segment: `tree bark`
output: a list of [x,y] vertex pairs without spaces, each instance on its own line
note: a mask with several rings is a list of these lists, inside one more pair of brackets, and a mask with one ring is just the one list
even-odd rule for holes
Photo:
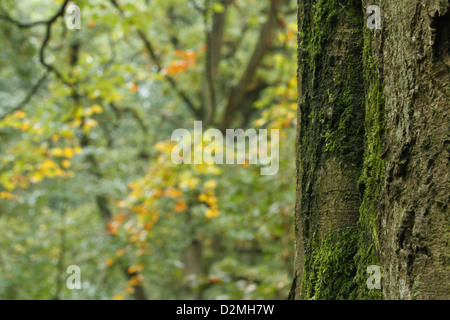
[[[450,81],[450,26],[449,1],[388,0],[382,1],[299,0],[299,98],[297,156],[296,254],[295,275],[290,298],[303,299],[448,299],[450,295],[449,270],[449,250],[450,234],[448,209],[449,195],[448,163],[450,148],[449,129]],[[371,30],[366,25],[368,5],[378,5],[381,9],[381,30]],[[371,265],[379,265],[382,275],[381,290],[369,289],[367,267]]]

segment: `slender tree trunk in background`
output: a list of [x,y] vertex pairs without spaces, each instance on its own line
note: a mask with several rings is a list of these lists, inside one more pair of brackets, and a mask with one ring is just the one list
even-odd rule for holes
[[[112,218],[112,212],[110,206],[108,197],[100,194],[95,196],[95,201],[99,212],[106,225]],[[86,161],[90,166],[90,172],[99,179],[103,179],[103,175],[100,168],[98,160],[93,154],[86,155]],[[70,56],[70,63],[73,68],[78,64],[80,53],[80,43],[76,41],[71,45]],[[134,298],[138,300],[147,300],[147,295],[141,282],[133,286],[134,291],[133,294]],[[120,267],[126,278],[130,280],[134,277],[138,276],[137,272],[130,273],[128,265],[119,261]],[[76,106],[80,106],[80,96],[78,90],[78,83],[75,83],[73,87],[73,92],[72,97],[73,101]],[[87,134],[84,133],[80,138],[80,145],[84,148],[89,147],[91,142]]]
[[[449,125],[450,85],[450,63],[449,48],[450,26],[449,1],[435,0],[362,0],[299,0],[299,91],[296,229],[296,252],[295,277],[290,298],[303,299],[429,299],[450,298],[449,268],[449,247],[450,239],[448,205],[449,199],[448,163],[450,148]],[[370,30],[366,25],[368,5],[378,5],[381,9],[381,30]],[[370,265],[379,265],[382,275],[381,290],[369,289],[366,283],[370,275],[365,272]]]

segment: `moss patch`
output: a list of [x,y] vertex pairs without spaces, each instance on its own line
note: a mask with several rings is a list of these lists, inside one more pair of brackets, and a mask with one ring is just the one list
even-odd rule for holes
[[366,286],[367,275],[366,270],[369,265],[381,265],[378,258],[379,246],[378,236],[379,232],[378,223],[379,212],[378,208],[380,191],[384,173],[385,165],[385,161],[382,156],[384,146],[383,139],[385,124],[383,84],[371,53],[371,33],[366,30],[363,57],[364,55],[366,98],[365,141],[365,149],[363,171],[358,183],[363,194],[363,198],[359,212],[358,231],[359,229],[358,251],[355,257],[355,261],[358,266],[355,282],[358,283],[358,289],[353,296],[358,299],[381,299],[382,295],[381,290],[369,290]]
[[[299,163],[301,170],[301,206],[297,210],[302,222],[305,256],[301,294],[302,299],[382,299],[381,290],[368,290],[366,283],[369,276],[366,272],[369,265],[379,265],[378,220],[379,197],[384,171],[383,149],[384,121],[384,108],[383,81],[372,56],[371,33],[364,25],[363,13],[360,1],[319,0],[302,2],[300,6],[304,11],[302,16],[299,49],[302,94],[300,106],[301,120],[300,126]],[[318,218],[320,210],[334,213],[333,218],[342,208],[333,207],[326,203],[320,203],[325,197],[319,198],[325,192],[319,188],[320,172],[330,158],[338,158],[338,166],[343,169],[346,177],[353,177],[354,187],[348,186],[349,201],[355,201],[358,214],[356,225],[324,236],[324,232],[318,228]],[[355,200],[353,195],[359,191],[361,198]],[[345,197],[346,193],[340,190],[339,197]]]
[[314,236],[312,250],[307,256],[305,263],[305,280],[303,288],[305,299],[320,300],[326,300],[347,299],[355,289],[355,284],[353,281],[353,277],[356,271],[356,266],[353,258],[356,252],[356,246],[358,238],[356,227],[351,227],[337,235],[331,234],[324,240],[320,243],[317,236]]

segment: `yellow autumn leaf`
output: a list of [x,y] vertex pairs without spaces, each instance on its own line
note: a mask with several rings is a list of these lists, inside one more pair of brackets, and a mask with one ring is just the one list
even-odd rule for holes
[[[61,130],[61,135],[65,137],[69,138],[73,137],[73,132],[69,130],[63,130],[62,132]],[[72,123],[73,125],[73,122]]]
[[75,153],[73,149],[69,147],[67,147],[65,148],[63,153],[65,157],[70,159],[74,157]]
[[49,159],[47,159],[39,166],[40,168],[40,169],[44,170],[48,170],[53,169],[57,167],[56,163]]
[[111,266],[114,262],[114,260],[110,258],[105,261],[105,262],[107,266]]
[[60,148],[55,148],[50,151],[50,154],[55,157],[62,157],[64,155],[64,151]]
[[208,203],[212,205],[217,203],[217,197],[215,196],[210,196],[208,199]]
[[32,126],[28,123],[23,123],[22,125],[21,123],[20,130],[22,131],[26,131]]
[[220,170],[217,166],[211,165],[212,166],[207,166],[206,173],[213,174],[213,175],[217,175],[221,174],[221,168]]
[[0,198],[2,199],[6,199],[10,200],[14,199],[14,195],[12,193],[6,192],[0,192]]
[[141,248],[137,250],[136,253],[136,254],[138,257],[143,255],[145,253],[145,249]]
[[84,115],[88,117],[89,117],[94,114],[97,114],[102,113],[103,109],[101,106],[97,105],[94,105],[90,107],[86,109],[85,108]]
[[71,162],[68,160],[63,160],[61,164],[63,168],[67,168],[66,169],[70,167],[71,166]]
[[123,201],[118,201],[116,204],[118,208],[122,209],[126,207],[127,205],[127,203],[126,202],[122,200]]
[[14,111],[14,115],[19,118],[22,119],[24,119],[26,117],[26,113],[20,110],[15,112]]
[[113,101],[117,102],[121,100],[122,99],[122,95],[121,95],[117,93],[116,92],[113,96]]
[[93,112],[91,108],[86,108],[84,111],[84,116],[89,117],[93,115]]
[[173,147],[173,144],[171,142],[167,141],[162,141],[155,144],[154,147],[156,150],[164,152],[164,151],[169,152],[171,152]]
[[75,127],[79,127],[81,125],[81,121],[80,119],[77,119],[73,120],[70,124],[70,126]]
[[97,105],[92,105],[90,109],[91,109],[93,113],[97,113],[98,114],[103,112],[103,108],[101,106]]
[[44,176],[40,173],[38,172],[34,174],[29,178],[30,182],[34,184],[38,183],[42,181]]
[[204,188],[207,189],[215,189],[217,186],[217,182],[214,180],[209,180],[204,183]]
[[257,127],[261,127],[264,126],[265,122],[266,124],[266,120],[262,118],[255,120],[254,123]]
[[205,216],[210,219],[217,217],[221,214],[220,213],[217,209],[207,209],[205,213]]
[[98,122],[96,120],[88,118],[88,119],[85,120],[83,127],[84,132],[89,132],[89,130],[93,127],[97,126],[98,124]]

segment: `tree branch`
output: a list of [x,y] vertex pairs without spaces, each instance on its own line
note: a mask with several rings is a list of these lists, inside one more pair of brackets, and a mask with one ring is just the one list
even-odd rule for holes
[[26,96],[23,101],[9,111],[4,114],[0,116],[0,121],[4,119],[9,115],[13,113],[22,109],[32,98],[38,91],[47,78],[50,72],[51,71],[47,70],[36,83],[31,89]]
[[216,110],[216,84],[215,86],[218,67],[221,56],[221,50],[226,19],[227,9],[232,0],[221,0],[220,2],[224,8],[223,12],[217,12],[213,14],[212,21],[212,27],[210,31],[208,31],[208,24],[207,13],[205,13],[206,42],[208,49],[206,56],[205,67],[205,75],[202,90],[203,120],[206,126],[212,119]]
[[50,40],[51,36],[51,29],[53,24],[59,17],[64,15],[64,12],[69,0],[65,0],[59,11],[51,18],[47,21],[46,26],[46,32],[45,37],[40,49],[39,54],[39,59],[42,65],[49,71],[50,71],[54,72],[61,81],[67,85],[71,86],[70,85],[63,77],[61,73],[52,65],[46,62],[45,59],[45,50]]
[[59,10],[50,18],[47,20],[37,21],[29,23],[23,23],[19,22],[12,18],[7,15],[0,15],[0,19],[10,22],[14,24],[20,28],[29,28],[40,25],[46,25],[46,33],[42,44],[39,51],[39,62],[47,69],[43,75],[31,89],[27,95],[24,100],[11,110],[5,114],[0,117],[0,121],[10,114],[23,108],[31,99],[37,92],[41,86],[47,78],[50,72],[54,72],[64,83],[70,85],[64,80],[62,75],[54,66],[50,64],[45,61],[45,50],[47,46],[51,36],[51,27],[58,18],[63,15],[69,0],[66,0],[61,6]]
[[58,17],[62,16],[67,5],[69,1],[70,0],[66,0],[61,6],[59,10],[51,17],[47,20],[43,20],[27,23],[23,23],[16,20],[10,17],[9,15],[5,14],[0,15],[0,20],[3,20],[12,23],[21,29],[30,28],[41,25],[47,25],[51,24],[55,21],[56,21]]
[[220,129],[224,129],[229,127],[239,107],[241,107],[247,92],[247,87],[255,74],[261,62],[271,46],[273,33],[277,26],[278,16],[283,0],[270,0],[270,11],[268,19],[261,29],[260,33],[259,40],[253,52],[245,70],[240,79],[237,86],[236,86],[231,90]]
[[[201,115],[201,110],[196,107],[189,97],[184,91],[180,89],[178,85],[174,79],[168,75],[164,75],[165,78],[180,98],[188,107],[195,117],[199,118]],[[153,62],[158,68],[160,70],[162,69],[162,65],[161,61],[159,57],[156,53],[152,44],[145,34],[143,30],[137,27],[137,34],[144,44],[144,45],[149,56]],[[119,12],[122,17],[124,17],[124,12],[116,0],[109,0],[112,4]]]

